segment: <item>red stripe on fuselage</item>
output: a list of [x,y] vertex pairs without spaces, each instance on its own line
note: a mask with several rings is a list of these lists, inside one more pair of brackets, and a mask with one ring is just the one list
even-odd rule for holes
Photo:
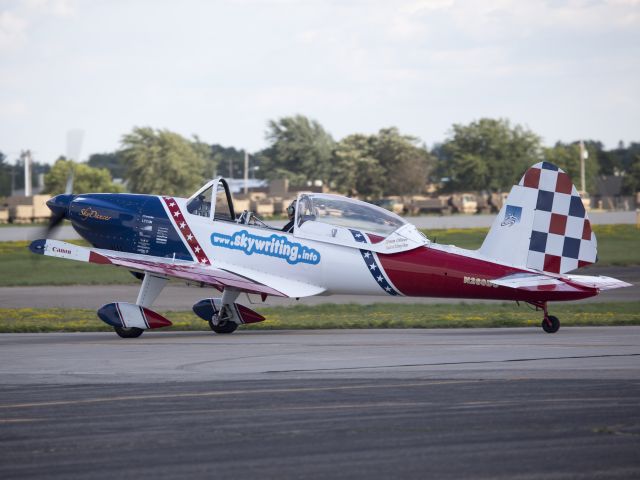
[[89,261],[90,263],[103,264],[111,264],[112,262],[106,257],[105,256],[92,251],[90,251],[89,257]]
[[574,300],[597,295],[597,290],[587,289],[583,292],[550,291],[540,286],[537,291],[525,291],[507,287],[465,283],[465,277],[475,279],[489,281],[509,275],[527,271],[474,258],[426,247],[422,247],[408,251],[392,254],[378,254],[378,258],[388,277],[405,296],[480,299],[514,300],[531,301]]

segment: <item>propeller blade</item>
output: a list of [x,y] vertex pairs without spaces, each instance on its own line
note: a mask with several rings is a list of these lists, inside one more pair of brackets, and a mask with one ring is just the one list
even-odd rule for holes
[[67,132],[67,159],[71,161],[71,165],[65,188],[65,194],[69,194],[73,193],[73,187],[75,172],[75,163],[79,163],[81,154],[84,135],[84,130],[80,129],[72,129]]
[[53,231],[57,229],[64,220],[69,209],[71,202],[73,201],[74,195],[68,194],[62,194],[54,197],[47,201],[47,205],[52,213],[49,219],[49,221],[44,231],[45,238],[49,236]]
[[81,153],[84,136],[84,130],[80,129],[72,129],[67,132],[67,159],[71,160],[75,162],[79,162]]
[[74,167],[72,166],[69,174],[67,180],[65,188],[65,194],[72,194],[73,192],[73,186],[75,173],[74,171]]
[[46,228],[46,237],[48,237],[51,232],[57,229],[62,222],[63,222],[65,217],[64,213],[60,214],[52,213],[51,218],[50,216],[49,222]]

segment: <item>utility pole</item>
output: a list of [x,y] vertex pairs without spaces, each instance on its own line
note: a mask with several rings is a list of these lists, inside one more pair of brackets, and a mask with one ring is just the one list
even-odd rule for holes
[[32,159],[30,150],[26,150],[21,152],[21,157],[24,162],[24,195],[28,197],[32,195],[32,180],[31,176],[32,164]]
[[249,161],[249,156],[247,151],[245,149],[244,156],[244,195],[248,194],[248,181]]
[[14,196],[15,194],[15,186],[16,168],[17,164],[13,164],[11,170],[11,196]]
[[585,185],[585,161],[588,157],[588,151],[584,148],[584,144],[582,140],[580,140],[579,145],[580,164],[581,186],[581,191],[583,194],[586,192]]

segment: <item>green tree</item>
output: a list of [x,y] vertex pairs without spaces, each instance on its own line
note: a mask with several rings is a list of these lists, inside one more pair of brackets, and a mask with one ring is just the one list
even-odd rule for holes
[[640,143],[632,142],[627,146],[625,147],[624,142],[620,141],[617,148],[610,150],[606,152],[610,162],[612,164],[613,168],[606,169],[601,166],[601,174],[612,174],[629,173],[634,166],[637,156],[640,155]]
[[122,186],[114,184],[108,170],[103,168],[94,168],[85,163],[76,163],[61,156],[55,163],[51,169],[45,176],[44,180],[45,184],[45,188],[44,192],[54,195],[64,193],[66,188],[68,178],[73,170],[73,193],[96,193],[113,192],[115,193],[123,191]]
[[301,115],[290,117],[284,117],[276,121],[269,121],[266,136],[271,146],[259,153],[259,159],[261,166],[261,176],[268,179],[279,178],[288,178],[294,183],[301,183],[309,181],[321,180],[327,184],[330,179],[331,161],[334,141],[318,122]]
[[393,127],[380,130],[373,140],[374,157],[377,158],[384,171],[384,195],[406,195],[420,193],[426,184],[431,168],[432,162],[429,154],[425,148],[418,146],[418,139],[414,137],[400,134],[397,128]]
[[623,193],[626,195],[634,195],[638,192],[640,192],[640,154],[635,155],[635,160],[630,166],[625,174],[623,182]]
[[[169,195],[185,195],[190,194],[200,186],[204,180],[206,159],[201,148],[195,148],[192,142],[178,134],[167,130],[156,130],[149,127],[135,127],[132,132],[123,136],[121,143],[122,149],[119,153],[122,157],[126,165],[126,178],[129,189],[134,192],[141,193]],[[205,178],[211,178],[209,173]]]
[[339,142],[334,150],[332,172],[332,186],[341,192],[351,196],[357,195],[369,198],[378,198],[383,195],[406,195],[420,192],[425,187],[432,162],[426,149],[419,147],[416,138],[400,134],[397,128],[393,127],[380,130],[377,134],[368,136],[360,134],[350,135]]
[[204,180],[207,181],[215,177],[218,163],[214,155],[212,146],[204,142],[196,135],[194,135],[191,144],[197,155],[203,159],[204,163],[204,171],[203,169]]
[[233,147],[225,147],[215,143],[211,148],[213,160],[217,169],[217,174],[226,178],[243,178],[244,172],[244,150],[239,150]]
[[346,137],[336,144],[333,154],[331,187],[349,196],[361,196],[367,198],[379,198],[385,190],[385,172],[379,161],[375,156],[373,137],[360,134],[354,134]]
[[0,197],[10,196],[11,192],[11,184],[12,166],[8,164],[6,160],[6,156],[0,151]]
[[113,152],[109,153],[104,153],[92,154],[86,163],[91,167],[96,168],[106,168],[110,173],[113,178],[123,179],[125,176],[125,164],[119,152]]
[[445,190],[478,190],[501,191],[508,190],[527,168],[539,161],[543,157],[540,137],[519,125],[512,127],[508,120],[484,118],[466,125],[454,124],[449,138],[439,147],[438,170],[439,176],[449,178]]
[[[581,188],[580,181],[581,177],[580,172],[580,151],[579,142],[574,142],[569,144],[558,142],[553,147],[544,149],[544,154],[545,160],[556,165],[568,174],[578,189]],[[585,145],[585,149],[588,153],[588,157],[585,161],[585,187],[588,192],[595,192],[596,179],[599,168],[597,147],[592,144]]]

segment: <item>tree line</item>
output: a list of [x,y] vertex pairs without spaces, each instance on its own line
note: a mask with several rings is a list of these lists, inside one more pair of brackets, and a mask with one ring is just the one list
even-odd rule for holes
[[[251,177],[267,179],[288,178],[292,184],[307,185],[320,181],[334,190],[347,195],[370,199],[393,195],[421,194],[428,183],[437,184],[442,192],[461,191],[508,191],[530,165],[545,160],[554,163],[568,172],[577,185],[580,177],[579,144],[558,142],[552,147],[544,147],[540,136],[520,125],[512,125],[508,120],[485,118],[465,124],[454,124],[447,138],[430,149],[417,138],[402,133],[395,127],[383,128],[373,134],[351,134],[337,141],[316,121],[302,115],[296,115],[269,121],[266,130],[267,148],[251,154]],[[243,176],[244,150],[205,143],[196,136],[189,139],[169,130],[137,127],[122,137],[120,149],[114,152],[91,155],[86,163],[74,164],[61,156],[45,176],[46,191],[53,194],[63,191],[71,168],[75,173],[74,191],[123,191],[123,184],[114,184],[112,178],[125,179],[127,190],[138,193],[188,195],[215,175],[238,178]],[[622,144],[608,151],[601,142],[589,140],[584,142],[586,152],[587,191],[593,193],[597,175],[623,175],[623,193],[632,194],[640,189],[640,143]],[[0,152],[0,195],[6,195],[8,163]]]

